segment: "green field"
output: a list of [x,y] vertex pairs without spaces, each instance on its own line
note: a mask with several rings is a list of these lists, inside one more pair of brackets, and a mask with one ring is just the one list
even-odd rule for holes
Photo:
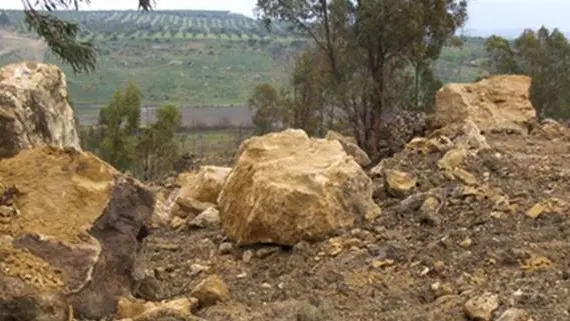
[[[56,13],[63,18],[79,22],[81,26],[81,38],[93,41],[99,52],[97,69],[94,73],[74,75],[67,66],[61,66],[67,75],[72,100],[82,109],[107,103],[116,88],[124,85],[127,80],[134,80],[144,92],[144,103],[160,104],[168,102],[183,106],[202,106],[243,105],[253,87],[259,83],[270,82],[278,85],[287,83],[295,56],[307,42],[298,34],[291,32],[286,26],[276,25],[270,32],[262,27],[258,21],[241,15],[218,11],[159,11],[149,12],[127,11],[68,11]],[[472,81],[482,72],[479,62],[486,57],[481,39],[471,38],[463,49],[446,48],[437,64],[438,75],[445,81]],[[23,22],[23,13],[19,11],[5,11],[0,18],[2,29],[15,34],[33,38],[34,34],[26,34],[27,30]],[[23,60],[28,48],[7,48],[5,42],[0,42],[0,65]],[[60,63],[48,50],[38,52],[36,44],[34,57],[38,56],[51,63]]]

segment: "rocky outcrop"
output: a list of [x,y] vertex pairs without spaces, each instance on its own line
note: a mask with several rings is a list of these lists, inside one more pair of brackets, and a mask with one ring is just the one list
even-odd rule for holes
[[355,160],[360,166],[365,167],[371,164],[371,161],[369,157],[358,145],[355,139],[347,137],[337,132],[331,130],[327,132],[326,138],[328,140],[336,140],[340,142],[343,148],[348,155],[352,156]]
[[75,126],[73,111],[68,101],[66,77],[56,65],[29,63],[10,64],[0,69],[0,158],[10,157],[25,149],[43,146],[70,147],[80,150],[80,141]]
[[224,186],[218,200],[221,221],[225,233],[233,240],[242,245],[258,243],[274,243],[292,246],[301,240],[314,240],[323,238],[335,230],[352,226],[356,220],[372,219],[380,215],[380,209],[372,200],[373,186],[370,179],[352,157],[347,154],[337,140],[315,139],[309,138],[303,130],[289,130],[251,138],[243,142],[238,152],[237,161]]
[[529,99],[529,92],[531,80],[528,76],[506,75],[499,75],[488,78],[476,83],[462,84],[449,84],[440,89],[436,95],[436,110],[433,116],[431,127],[440,128],[456,122],[460,122],[468,119],[473,121],[482,131],[504,131],[527,132],[525,124],[536,117],[536,112]]
[[61,320],[70,313],[69,305],[77,317],[99,319],[115,312],[117,297],[129,295],[134,284],[133,266],[141,241],[147,234],[146,227],[152,213],[155,201],[152,193],[134,179],[123,176],[109,165],[89,153],[47,147],[25,150],[12,158],[0,160],[0,183],[4,186],[0,201],[5,213],[0,223],[0,234],[4,241],[0,242],[0,279],[9,281],[11,290],[0,295],[0,310],[19,316],[18,320]]

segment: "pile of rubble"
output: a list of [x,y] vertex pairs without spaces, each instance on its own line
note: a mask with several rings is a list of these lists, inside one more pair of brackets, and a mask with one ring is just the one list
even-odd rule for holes
[[[0,320],[168,320],[264,320],[507,321],[566,320],[570,316],[567,301],[570,278],[570,224],[567,215],[570,193],[570,133],[566,127],[551,120],[538,123],[528,97],[530,79],[522,76],[496,76],[474,84],[451,84],[438,91],[436,112],[430,116],[427,136],[413,138],[400,152],[367,170],[371,161],[352,139],[331,131],[324,140],[312,138],[302,131],[293,129],[248,139],[241,144],[234,167],[202,166],[199,170],[181,174],[164,189],[150,188],[116,170],[93,155],[79,150],[71,130],[64,136],[36,130],[41,122],[39,118],[17,128],[30,130],[24,142],[10,145],[0,164]],[[70,111],[60,98],[66,84],[63,77],[60,90],[41,91],[16,85],[20,97],[35,96],[29,101],[47,100],[37,106],[53,106],[52,98],[67,115]],[[49,73],[49,66],[20,64],[3,71],[4,82],[11,76]],[[67,128],[70,117],[50,123],[49,128]],[[2,113],[16,106],[29,106],[29,102],[0,107]]]

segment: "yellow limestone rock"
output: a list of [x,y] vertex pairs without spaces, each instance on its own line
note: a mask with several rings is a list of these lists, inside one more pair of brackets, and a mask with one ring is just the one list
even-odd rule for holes
[[52,146],[62,148],[73,148],[77,150],[81,150],[79,138],[75,125],[73,110],[69,104],[65,74],[55,65],[40,63],[24,62],[4,66],[0,71],[0,158],[14,156],[21,150],[45,146]]
[[305,131],[290,129],[284,131],[251,138],[243,142],[238,152],[236,165],[228,177],[218,200],[220,217],[225,234],[240,245],[260,243],[272,243],[286,245],[293,245],[302,240],[311,241],[325,238],[334,230],[351,227],[356,220],[373,219],[380,215],[380,209],[372,199],[373,185],[371,180],[351,156],[347,155],[339,142],[335,140],[309,138]]
[[433,119],[434,127],[439,128],[468,119],[472,120],[481,130],[504,130],[527,131],[523,124],[535,118],[536,112],[529,99],[529,92],[531,81],[530,77],[519,75],[499,75],[490,77],[479,82],[462,84],[458,83],[449,84],[441,88],[436,95],[436,109]]
[[385,174],[385,187],[388,193],[395,197],[403,197],[410,193],[416,186],[417,181],[411,174],[404,172],[396,170],[387,170]]

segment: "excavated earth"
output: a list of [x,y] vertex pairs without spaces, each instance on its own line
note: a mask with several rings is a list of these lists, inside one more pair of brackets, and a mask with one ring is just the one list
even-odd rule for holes
[[[425,155],[408,149],[385,161],[384,167],[411,173],[417,180],[415,194],[436,189],[444,202],[435,214],[438,218],[427,218],[417,210],[403,205],[403,197],[394,199],[381,191],[382,182],[377,182],[380,191],[377,200],[384,213],[373,223],[364,223],[321,243],[300,243],[290,248],[269,245],[239,248],[227,241],[220,229],[154,230],[144,243],[144,258],[154,271],[163,290],[162,299],[183,296],[208,274],[219,274],[228,285],[232,300],[198,311],[197,316],[206,320],[301,320],[305,321],[330,320],[436,321],[467,320],[464,305],[470,299],[486,293],[497,295],[500,303],[491,319],[495,320],[507,309],[513,307],[525,310],[535,320],[561,321],[570,319],[570,218],[566,201],[570,199],[570,146],[567,137],[556,139],[525,135],[489,134],[485,137],[491,148],[469,158],[463,168],[478,179],[471,187],[447,178],[436,164],[444,152]],[[528,211],[536,204],[554,198],[550,207],[543,205],[541,215],[529,215]]]

